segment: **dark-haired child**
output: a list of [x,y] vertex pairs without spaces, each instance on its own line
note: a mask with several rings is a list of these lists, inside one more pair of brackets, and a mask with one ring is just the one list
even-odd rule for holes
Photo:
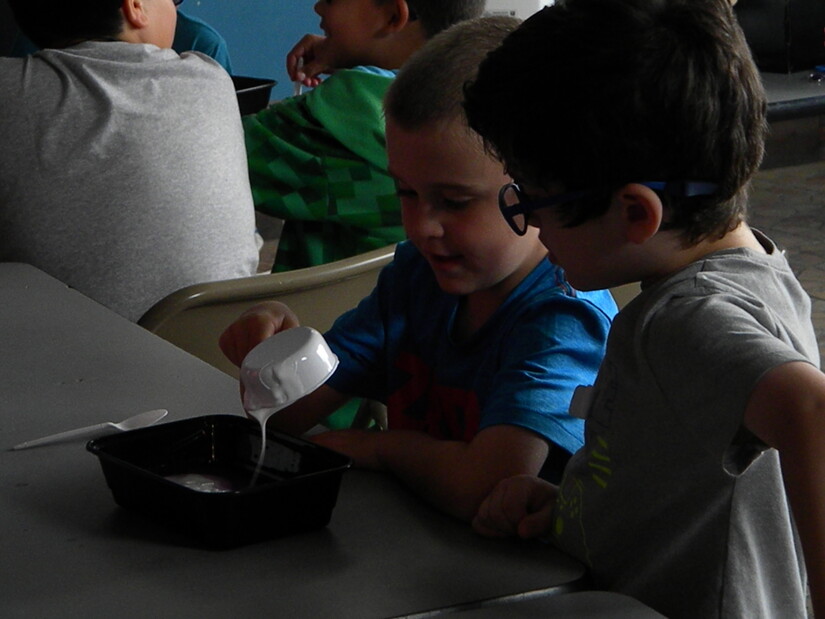
[[643,292],[620,312],[611,329],[605,359],[593,389],[577,390],[570,412],[586,418],[585,446],[570,461],[558,488],[528,475],[503,481],[483,504],[474,522],[478,531],[490,535],[550,536],[558,546],[588,564],[596,586],[632,595],[669,617],[805,617],[806,569],[817,615],[825,615],[825,384],[810,318],[810,302],[783,254],[768,238],[747,226],[747,187],[762,158],[766,104],[759,76],[728,0],[565,0],[529,19],[486,59],[465,95],[468,120],[500,157],[519,185],[502,190],[502,209],[515,227],[536,226],[553,262],[564,268],[572,285],[587,290],[641,280]]

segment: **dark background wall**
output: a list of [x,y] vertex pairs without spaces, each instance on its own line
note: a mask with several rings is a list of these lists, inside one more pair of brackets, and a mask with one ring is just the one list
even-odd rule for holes
[[14,41],[18,31],[13,21],[10,8],[5,0],[0,0],[0,56],[9,55]]
[[[220,32],[227,41],[235,74],[277,80],[278,84],[273,90],[273,98],[278,99],[291,94],[292,88],[285,71],[285,55],[300,37],[309,32],[318,33],[319,17],[313,12],[314,0],[186,0],[181,6],[181,10],[208,22]],[[805,70],[825,60],[825,47],[823,43],[823,28],[825,24],[825,0],[739,0],[736,10],[762,70],[779,72]],[[16,34],[6,0],[0,0],[0,55],[9,54]],[[489,7],[530,5],[530,11],[523,7],[520,16],[525,16],[547,0],[490,0]]]
[[[285,70],[285,55],[300,37],[307,33],[321,33],[318,27],[320,19],[313,9],[314,0],[186,0],[180,7],[184,12],[202,19],[218,30],[227,41],[233,67],[233,73],[246,76],[277,79],[278,84],[273,90],[273,98],[279,99],[292,94],[292,87]],[[0,55],[9,55],[18,33],[6,0],[0,0]]]
[[758,65],[763,71],[785,73],[812,69],[815,65],[825,63],[825,0],[739,0],[735,7],[739,22],[743,29]]

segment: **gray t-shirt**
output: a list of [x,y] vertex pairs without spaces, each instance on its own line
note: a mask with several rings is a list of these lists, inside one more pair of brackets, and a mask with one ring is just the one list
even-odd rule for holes
[[45,50],[27,58],[0,58],[0,260],[30,263],[134,321],[158,300],[185,285],[255,274],[258,259],[254,217],[240,117],[231,79],[216,62],[196,52],[180,56],[172,50],[122,42],[88,42],[62,50]]
[[645,290],[615,318],[602,367],[593,389],[577,392],[570,412],[586,412],[585,447],[574,455],[565,472],[554,520],[554,540],[561,548],[590,565],[596,586],[630,594],[669,617],[805,617],[805,580],[804,565],[783,487],[777,451],[769,449],[743,427],[743,414],[755,384],[768,370],[792,360],[819,364],[818,348],[810,321],[810,300],[792,273],[783,255],[763,236],[759,236],[769,256],[745,249],[718,251]]

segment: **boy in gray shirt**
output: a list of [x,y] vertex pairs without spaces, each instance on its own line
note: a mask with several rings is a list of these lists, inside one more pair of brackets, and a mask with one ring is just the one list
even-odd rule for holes
[[239,110],[231,79],[215,61],[195,52],[180,56],[170,48],[178,15],[173,0],[126,0],[122,3],[100,0],[67,3],[55,0],[10,0],[20,27],[44,50],[25,58],[0,58],[0,256],[0,260],[30,263],[133,321],[137,319],[159,299],[189,284],[254,275],[258,260],[254,217]]
[[[571,285],[584,290],[641,281],[643,291],[615,319],[595,386],[577,390],[570,412],[586,418],[585,447],[572,457],[558,488],[528,475],[503,480],[482,504],[473,524],[480,533],[492,535],[550,536],[556,545],[588,564],[596,586],[632,595],[669,617],[805,617],[806,564],[815,609],[825,617],[825,384],[810,318],[810,302],[777,246],[746,223],[747,186],[763,155],[766,103],[759,76],[727,0],[571,0],[559,2],[523,23],[481,66],[477,80],[465,91],[469,121],[497,152],[518,184],[502,188],[501,209],[516,232],[536,225],[553,261],[564,268]],[[536,80],[561,95],[536,97]]]

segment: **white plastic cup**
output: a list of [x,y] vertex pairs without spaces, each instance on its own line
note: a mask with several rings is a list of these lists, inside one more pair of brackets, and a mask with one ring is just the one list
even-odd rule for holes
[[319,332],[309,327],[296,327],[278,333],[262,342],[250,351],[243,361],[240,373],[240,379],[244,387],[243,407],[248,412],[270,409],[277,410],[283,408],[318,388],[332,375],[338,364],[338,359]]

